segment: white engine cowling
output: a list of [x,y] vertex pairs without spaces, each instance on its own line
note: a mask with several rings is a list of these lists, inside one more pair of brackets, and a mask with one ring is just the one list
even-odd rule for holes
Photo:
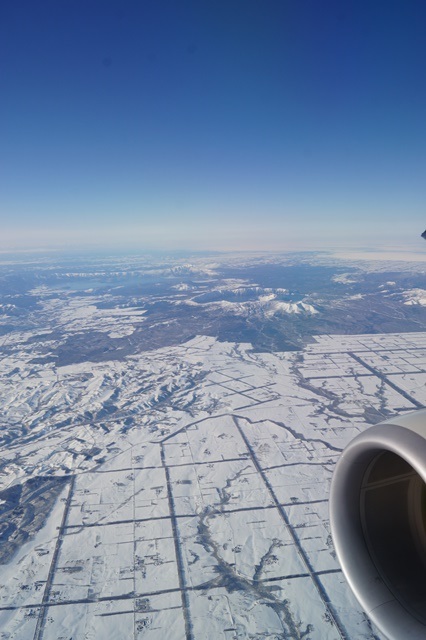
[[336,467],[333,477],[330,500],[330,518],[333,541],[341,567],[355,595],[365,611],[382,632],[391,640],[411,640],[426,639],[426,408],[381,423],[370,428],[355,438],[344,451]]

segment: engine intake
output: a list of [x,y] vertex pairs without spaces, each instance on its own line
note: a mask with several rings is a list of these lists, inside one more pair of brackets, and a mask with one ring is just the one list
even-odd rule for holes
[[330,518],[333,541],[341,567],[356,597],[371,619],[390,640],[426,639],[426,409],[403,415],[370,428],[355,438],[344,451],[336,467],[333,477],[330,500]]

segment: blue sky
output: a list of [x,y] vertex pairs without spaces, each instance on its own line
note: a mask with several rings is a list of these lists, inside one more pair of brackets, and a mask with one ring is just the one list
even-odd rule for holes
[[415,243],[426,224],[426,38],[426,2],[415,0],[263,0],[217,0],[63,1],[3,0],[0,9],[0,247],[75,246],[114,246],[140,248],[260,249],[321,248],[340,244]]

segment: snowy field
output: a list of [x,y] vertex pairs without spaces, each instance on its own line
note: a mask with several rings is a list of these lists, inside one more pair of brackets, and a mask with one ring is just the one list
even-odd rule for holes
[[[426,405],[426,333],[318,337],[304,351],[269,354],[254,353],[249,345],[221,342],[202,336],[176,347],[160,349],[118,361],[70,365],[32,364],[17,340],[15,355],[1,360],[2,442],[0,470],[0,509],[5,510],[7,522],[16,521],[27,536],[3,560],[0,589],[0,638],[22,640],[120,639],[177,640],[286,638],[320,640],[381,638],[353,599],[335,559],[328,522],[328,495],[333,468],[343,448],[358,432],[390,415]],[[31,487],[30,478],[63,478],[55,493],[50,484],[35,491],[46,512],[42,526],[31,528],[31,502],[12,493],[13,487]]]

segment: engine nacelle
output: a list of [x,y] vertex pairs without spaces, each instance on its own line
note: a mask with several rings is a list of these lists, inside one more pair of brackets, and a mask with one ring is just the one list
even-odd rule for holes
[[333,541],[341,567],[357,599],[371,619],[390,640],[426,640],[426,408],[378,424],[356,437],[343,452],[334,472],[330,500],[330,518]]

